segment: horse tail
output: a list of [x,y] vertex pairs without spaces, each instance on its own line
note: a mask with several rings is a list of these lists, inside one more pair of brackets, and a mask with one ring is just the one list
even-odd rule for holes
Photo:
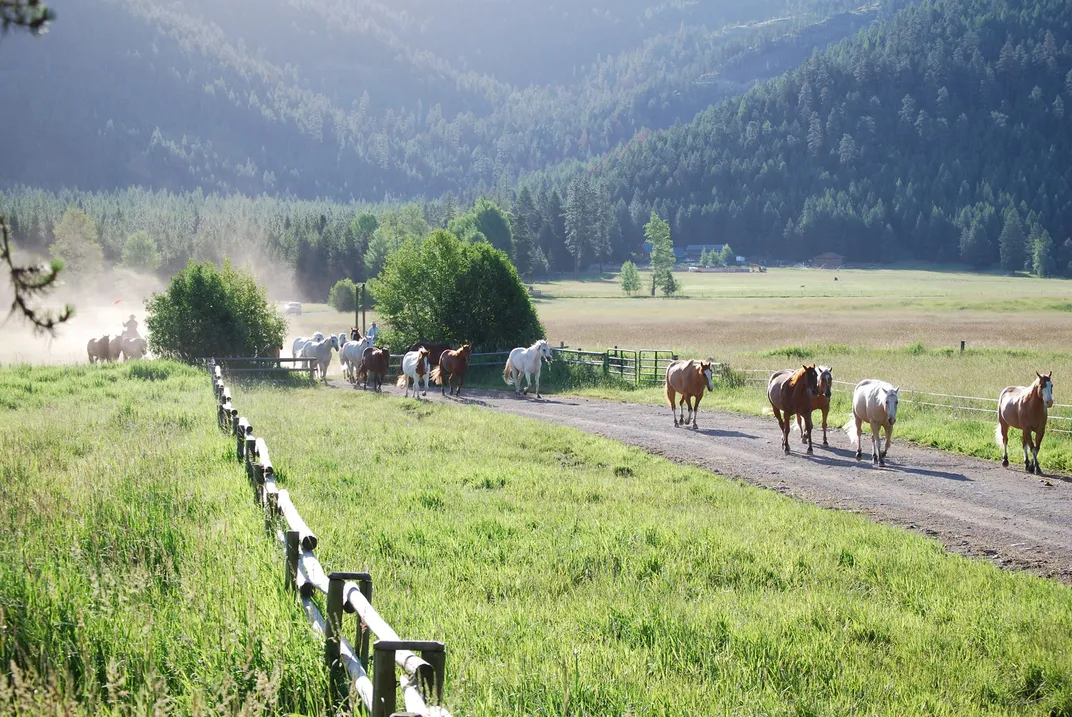
[[441,367],[437,364],[430,373],[430,377],[432,381],[438,385],[442,385]]
[[855,414],[851,415],[849,420],[843,427],[843,429],[847,435],[852,445],[857,445],[860,438],[857,428]]
[[999,421],[995,428],[994,438],[998,448],[999,449],[1004,451],[1005,447],[1002,438],[1001,423],[999,417]]
[[508,358],[504,369],[503,378],[504,382],[508,385],[511,385],[511,381],[513,369],[512,364],[510,359]]
[[405,388],[407,385],[407,377],[404,373],[400,375],[396,381],[396,387],[401,388]]

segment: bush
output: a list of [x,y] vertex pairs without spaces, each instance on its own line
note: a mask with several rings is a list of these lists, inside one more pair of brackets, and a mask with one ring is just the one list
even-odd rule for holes
[[331,289],[329,293],[328,300],[329,305],[340,312],[351,312],[355,311],[357,303],[356,294],[357,287],[353,281],[347,277],[338,281]]
[[154,294],[147,303],[146,325],[150,350],[158,356],[190,362],[201,358],[264,355],[267,348],[281,345],[286,328],[285,319],[268,304],[263,288],[258,286],[253,276],[226,263],[221,270],[209,262],[199,263],[191,262],[183,271],[173,277],[166,292]]
[[420,243],[409,241],[389,258],[380,277],[371,283],[371,291],[390,330],[391,345],[395,350],[419,340],[439,341],[455,344],[468,341],[481,350],[490,351],[528,345],[545,335],[526,290],[506,253],[496,249],[486,242],[465,243],[449,232],[440,230]]

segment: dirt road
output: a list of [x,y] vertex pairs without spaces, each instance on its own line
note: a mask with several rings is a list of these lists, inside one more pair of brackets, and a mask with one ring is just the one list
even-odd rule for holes
[[[999,464],[931,449],[895,439],[884,469],[871,466],[869,440],[865,437],[865,460],[858,463],[846,436],[841,431],[829,430],[830,447],[816,444],[814,456],[806,455],[796,433],[791,436],[792,455],[783,455],[777,423],[773,419],[704,410],[700,415],[700,430],[674,428],[669,408],[545,394],[542,400],[497,391],[467,390],[463,401],[499,411],[569,426],[641,448],[679,463],[694,465],[826,507],[863,513],[877,521],[909,529],[940,539],[952,552],[989,559],[1003,568],[1022,569],[1072,584],[1072,480],[1050,475],[1044,480],[1025,474],[1021,463],[1004,470]],[[441,398],[438,387],[427,396],[433,400],[460,400]],[[331,383],[338,389],[353,390],[338,378]],[[402,390],[384,386],[384,391],[401,396]],[[1045,447],[1040,460],[1045,467]]]

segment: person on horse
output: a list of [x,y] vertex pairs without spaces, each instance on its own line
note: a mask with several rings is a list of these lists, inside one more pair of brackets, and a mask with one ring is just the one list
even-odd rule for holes
[[368,337],[374,342],[379,332],[376,322],[373,322],[370,328],[367,333]]

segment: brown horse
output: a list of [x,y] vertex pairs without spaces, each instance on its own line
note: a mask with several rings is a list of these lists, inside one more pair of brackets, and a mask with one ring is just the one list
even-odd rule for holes
[[[447,387],[449,384],[451,396],[460,394],[471,356],[472,348],[471,344],[465,344],[457,350],[445,350],[440,356],[438,365],[434,367],[431,373],[431,380],[442,386],[441,393],[445,393]],[[458,380],[457,392],[455,395],[455,389],[453,383],[456,376]],[[448,374],[446,382],[444,382],[444,374]]]
[[[832,368],[820,365],[816,367],[818,387],[818,392],[813,398],[811,404],[811,411],[821,410],[822,419],[823,445],[828,447],[827,434],[827,422],[832,390]],[[798,430],[801,435],[802,443],[807,443],[807,438],[804,432],[802,415],[798,414],[796,418]]]
[[812,402],[818,391],[818,380],[815,364],[811,366],[802,365],[800,370],[787,369],[776,372],[769,379],[767,394],[775,416],[778,420],[783,436],[782,446],[785,453],[790,453],[788,436],[792,425],[792,416],[801,414],[804,418],[804,427],[808,444],[807,453],[812,455],[812,423],[811,416]]
[[389,354],[387,350],[382,348],[368,347],[363,352],[358,371],[358,380],[363,380],[363,388],[367,391],[369,374],[373,376],[374,391],[380,391],[389,366]]
[[[667,368],[665,380],[666,395],[672,411],[675,426],[686,426],[691,422],[693,430],[698,428],[696,421],[698,413],[698,406],[705,390],[713,391],[712,366],[711,361],[689,360],[676,360],[671,362]],[[676,393],[682,395],[675,408]],[[688,405],[688,417],[684,417],[684,408]],[[679,410],[681,414],[680,423],[678,415]]]
[[[1010,427],[1022,430],[1022,448],[1027,472],[1042,475],[1038,460],[1038,454],[1045,431],[1049,409],[1053,404],[1051,372],[1045,375],[1036,372],[1037,379],[1028,387],[1012,386],[1005,388],[999,396],[998,418],[999,422],[995,432],[995,437],[1003,452],[1002,466],[1009,466],[1007,451],[1008,431]],[[1034,432],[1034,442],[1030,436]],[[1027,455],[1030,447],[1031,456]]]

